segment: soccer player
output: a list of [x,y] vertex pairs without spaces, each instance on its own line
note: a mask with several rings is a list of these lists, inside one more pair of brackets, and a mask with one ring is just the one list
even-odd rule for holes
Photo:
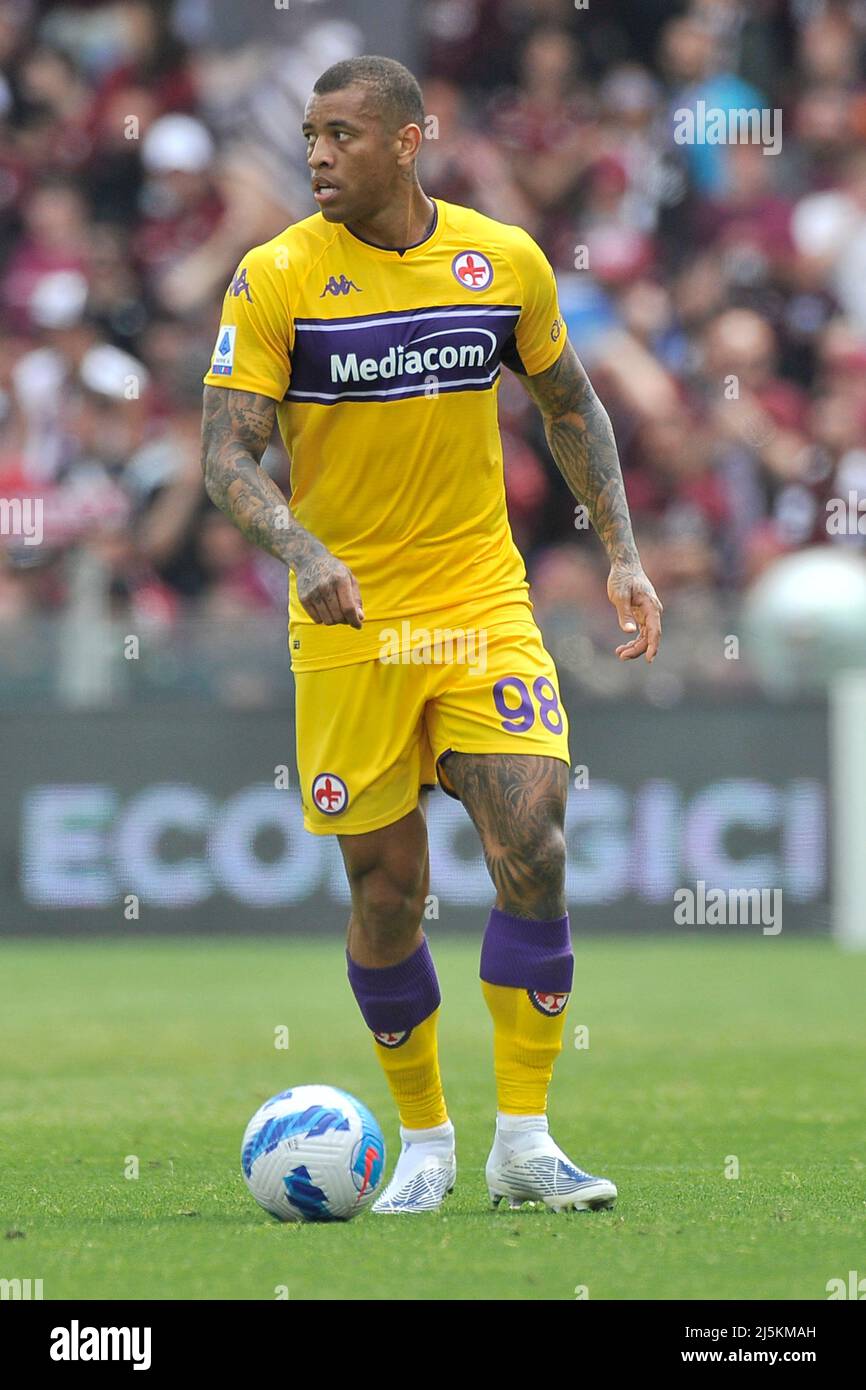
[[[437,1062],[440,987],[421,921],[430,880],[424,797],[436,783],[461,802],[477,828],[496,894],[483,939],[479,976],[493,1023],[497,1118],[486,1178],[491,1200],[585,1209],[612,1206],[618,1189],[574,1164],[548,1133],[547,1098],[573,978],[573,957],[564,892],[564,821],[569,775],[568,729],[554,667],[535,624],[522,559],[512,539],[506,509],[496,398],[502,364],[519,374],[541,412],[554,460],[589,515],[610,559],[609,597],[630,640],[616,649],[621,660],[656,657],[662,608],[639,562],[610,423],[567,339],[551,267],[525,231],[423,193],[416,170],[425,119],[420,88],[410,71],[391,59],[367,56],[338,63],[318,78],[305,111],[303,131],[317,212],[244,256],[228,289],[204,397],[203,460],[208,494],[249,539],[283,561],[289,570],[289,643],[296,686],[297,754],[305,829],[337,836],[353,897],[347,944],[348,977],[399,1112],[402,1149],[391,1181],[373,1208],[385,1214],[438,1208],[456,1180],[455,1146]],[[290,503],[260,464],[276,420],[291,460]]]

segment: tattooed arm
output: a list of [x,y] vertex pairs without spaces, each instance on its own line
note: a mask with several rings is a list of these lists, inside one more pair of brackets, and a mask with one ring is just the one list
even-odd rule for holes
[[360,629],[364,617],[359,587],[352,572],[293,517],[285,497],[260,462],[273,433],[277,403],[268,396],[234,389],[204,386],[202,437],[202,464],[208,496],[232,520],[249,540],[279,559],[295,573],[298,598],[309,617],[326,625],[345,623]]
[[587,507],[592,524],[605,547],[611,566],[607,593],[617,612],[622,631],[639,633],[631,642],[616,648],[619,659],[633,659],[644,653],[650,663],[655,657],[660,639],[662,606],[641,565],[632,530],[618,454],[611,424],[571,344],[567,342],[557,362],[545,372],[521,379],[541,411],[549,445],[557,465],[576,499]]

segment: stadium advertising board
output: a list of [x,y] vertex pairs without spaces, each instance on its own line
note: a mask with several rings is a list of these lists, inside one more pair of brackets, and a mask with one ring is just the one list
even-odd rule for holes
[[[337,841],[303,831],[290,719],[285,714],[201,711],[189,709],[6,717],[2,933],[339,932],[347,919],[349,897]],[[574,927],[582,931],[825,930],[829,927],[826,715],[822,706],[688,706],[665,712],[637,706],[573,706],[571,716],[572,783],[567,816],[568,861],[567,898]],[[476,832],[459,805],[437,788],[428,807],[432,877],[426,915],[430,930],[480,930],[493,897]],[[764,893],[765,917],[738,920],[717,906],[742,890]]]

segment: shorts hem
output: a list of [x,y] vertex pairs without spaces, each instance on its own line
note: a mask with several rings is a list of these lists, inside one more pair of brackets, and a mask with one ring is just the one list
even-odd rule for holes
[[309,833],[321,835],[348,834],[364,834],[384,827],[397,821],[417,807],[419,803],[421,790],[425,786],[430,787],[434,784],[419,784],[418,793],[407,801],[401,809],[375,817],[359,826],[353,824],[351,828],[342,829],[336,825],[332,828],[310,826],[305,816],[303,821],[304,827]]
[[478,756],[499,756],[523,753],[528,756],[538,756],[551,757],[564,762],[566,766],[571,767],[571,756],[555,752],[548,747],[543,748],[522,746],[516,749],[513,745],[499,749],[473,749],[450,746],[435,758],[435,767],[438,784],[441,790],[451,798],[460,802],[461,799],[457,793],[445,786],[440,775],[440,764],[450,753],[463,753]]

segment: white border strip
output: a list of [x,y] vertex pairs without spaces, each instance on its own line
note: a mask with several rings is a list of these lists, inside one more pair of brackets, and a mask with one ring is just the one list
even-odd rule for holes
[[850,950],[866,950],[866,672],[855,671],[841,674],[830,687],[830,768],[833,816],[833,931],[839,944]]
[[366,319],[359,317],[332,324],[328,323],[309,324],[295,321],[295,332],[353,332],[357,329],[363,329],[440,318],[447,319],[457,317],[511,317],[516,323],[520,316],[520,310],[508,308],[496,309],[459,308],[447,310],[443,309],[426,312],[410,313],[403,316],[394,316]]

